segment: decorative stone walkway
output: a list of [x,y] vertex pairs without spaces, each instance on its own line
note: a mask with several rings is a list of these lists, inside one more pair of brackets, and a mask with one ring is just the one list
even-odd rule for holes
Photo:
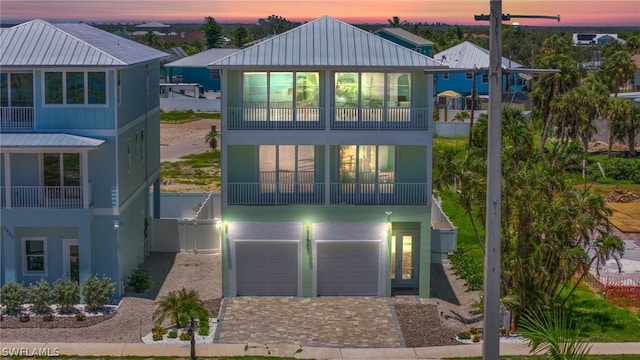
[[236,297],[223,300],[221,312],[221,321],[214,342],[229,343],[287,343],[308,346],[343,347],[404,347],[401,333],[391,306],[389,298],[369,297],[328,297],[308,298],[286,297]]

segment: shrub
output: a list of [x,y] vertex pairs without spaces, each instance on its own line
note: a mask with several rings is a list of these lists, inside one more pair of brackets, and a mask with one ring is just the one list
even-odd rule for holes
[[464,280],[468,290],[473,291],[481,290],[483,287],[483,266],[482,259],[475,257],[464,248],[461,246],[448,257],[451,264],[451,268],[455,274]]
[[106,305],[115,292],[115,285],[108,276],[104,275],[101,279],[94,275],[90,275],[84,283],[82,289],[82,295],[87,306],[90,311],[97,311]]
[[468,332],[461,332],[456,336],[460,339],[463,340],[467,340],[471,339],[471,334]]
[[49,283],[46,280],[42,279],[36,283],[30,285],[27,289],[27,296],[28,302],[33,303],[32,308],[35,313],[40,314],[45,314],[50,312],[51,310],[50,306],[52,301],[53,296],[53,292]]
[[474,336],[473,334],[472,340],[474,343],[478,343],[480,340],[481,339],[479,334],[475,334]]
[[6,307],[6,313],[11,314],[15,314],[21,311],[21,306],[25,301],[25,289],[23,285],[19,283],[12,281],[7,281],[0,291],[0,300],[2,304]]
[[22,322],[26,322],[30,321],[30,315],[27,313],[21,313],[19,316],[19,321]]
[[82,313],[77,313],[75,317],[77,321],[82,321],[86,320],[86,315]]
[[78,284],[74,281],[66,281],[61,279],[57,279],[53,284],[53,293],[54,301],[58,304],[60,313],[69,313],[73,311],[76,304],[79,303],[79,289]]
[[180,340],[187,341],[191,339],[191,337],[188,332],[182,332],[180,335]]
[[206,327],[200,327],[198,330],[198,335],[203,336],[208,336],[210,331],[210,330],[208,326]]
[[141,293],[148,289],[152,287],[153,284],[151,280],[148,272],[142,265],[138,265],[138,266],[131,274],[128,278],[127,287],[131,289],[137,293]]
[[177,338],[178,334],[177,330],[174,329],[174,330],[169,331],[168,336],[168,338],[174,339]]
[[159,325],[155,325],[152,329],[152,337],[154,341],[159,341],[163,339],[163,335],[166,334],[167,330],[163,327]]
[[47,321],[53,321],[53,315],[51,313],[47,313],[43,315],[43,321],[49,322]]
[[477,335],[478,333],[478,329],[476,327],[472,326],[470,328],[469,326],[469,330],[468,332],[472,335]]

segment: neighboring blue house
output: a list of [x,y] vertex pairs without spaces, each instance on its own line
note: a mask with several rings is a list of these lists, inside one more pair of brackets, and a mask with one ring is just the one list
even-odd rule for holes
[[[462,43],[438,53],[433,56],[434,59],[452,68],[473,69],[479,69],[476,72],[448,73],[437,74],[436,81],[436,92],[439,93],[449,90],[454,91],[465,96],[471,94],[474,80],[477,95],[488,95],[488,71],[483,71],[489,68],[489,50],[483,48],[470,42],[465,42]],[[503,72],[502,90],[511,87],[511,91],[523,91],[525,75],[520,76],[515,73],[510,73]],[[522,67],[522,65],[504,57],[502,59],[502,69]]]
[[120,297],[127,277],[148,255],[149,189],[153,185],[154,195],[159,199],[159,84],[160,60],[168,54],[83,24],[51,24],[41,20],[34,20],[9,28],[0,29],[0,170],[0,207],[1,227],[0,284],[11,280],[28,284],[43,278],[51,282],[61,278],[83,282],[90,274],[107,275],[116,283],[116,297]]
[[434,43],[401,28],[385,27],[374,32],[374,34],[391,41],[397,44],[420,53],[427,56],[431,56],[434,44]]
[[244,295],[317,296],[330,295],[358,295],[391,296],[393,289],[411,289],[421,297],[430,297],[430,266],[434,256],[455,248],[455,243],[441,244],[444,240],[432,224],[432,194],[433,77],[424,70],[444,68],[437,61],[341,21],[325,16],[278,35],[212,63],[209,68],[222,70],[222,214],[223,292],[225,297]]
[[212,69],[208,69],[207,65],[212,62],[225,57],[239,51],[239,49],[221,48],[213,48],[190,56],[179,59],[165,65],[168,75],[168,81],[172,83],[186,83],[191,84],[196,83],[202,85],[202,90],[218,92],[221,88],[220,79],[220,74],[219,70]]

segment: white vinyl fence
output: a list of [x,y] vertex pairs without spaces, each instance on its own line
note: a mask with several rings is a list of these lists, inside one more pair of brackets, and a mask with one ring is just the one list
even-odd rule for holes
[[221,112],[221,99],[205,99],[201,98],[193,99],[165,98],[160,98],[160,107],[162,111],[183,111],[192,110],[195,112]]
[[[206,253],[217,253],[221,251],[220,243],[221,237],[221,222],[220,218],[221,208],[221,201],[220,194],[204,193],[162,193],[160,197],[160,219],[152,219],[150,248],[151,252],[183,252]],[[153,208],[153,197],[151,197],[151,205]]]

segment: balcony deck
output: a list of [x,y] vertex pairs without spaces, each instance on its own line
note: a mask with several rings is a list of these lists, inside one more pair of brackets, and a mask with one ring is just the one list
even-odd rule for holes
[[230,130],[256,130],[260,129],[281,130],[293,129],[318,130],[325,130],[328,123],[331,130],[357,130],[361,129],[388,130],[428,130],[429,108],[421,108],[394,107],[386,108],[358,108],[354,107],[324,108],[262,107],[234,107],[227,110],[227,125]]
[[34,107],[0,107],[0,130],[34,130]]
[[[261,183],[229,183],[227,187],[228,191],[228,205],[316,205],[325,204],[325,183],[287,183],[263,182]],[[360,205],[424,205],[428,203],[427,187],[425,183],[330,183],[329,204]]]
[[2,186],[0,189],[0,207],[5,208],[34,208],[57,209],[79,209],[84,208],[83,193],[83,186],[14,186],[10,187],[10,205],[7,200],[6,187]]

